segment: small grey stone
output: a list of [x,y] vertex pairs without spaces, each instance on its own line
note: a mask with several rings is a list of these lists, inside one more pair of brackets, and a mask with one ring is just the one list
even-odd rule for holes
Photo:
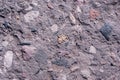
[[60,66],[69,67],[68,61],[64,58],[59,58],[61,59],[57,59],[54,61],[52,61],[52,63],[57,65]]
[[105,37],[105,39],[109,41],[109,37],[112,31],[112,28],[109,24],[105,23],[105,24],[100,30],[101,34]]
[[37,61],[41,68],[42,67],[43,68],[47,63],[47,59],[48,57],[46,53],[42,50],[39,50],[35,55],[35,57],[34,57],[36,61],[36,63]]
[[90,57],[89,59],[90,55],[80,52],[79,53],[80,56],[79,57],[81,61],[82,64],[83,62],[83,65],[90,65],[91,64]]

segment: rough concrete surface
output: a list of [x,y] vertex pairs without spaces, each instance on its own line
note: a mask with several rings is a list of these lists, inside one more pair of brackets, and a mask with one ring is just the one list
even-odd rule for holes
[[120,80],[120,0],[0,0],[0,80]]

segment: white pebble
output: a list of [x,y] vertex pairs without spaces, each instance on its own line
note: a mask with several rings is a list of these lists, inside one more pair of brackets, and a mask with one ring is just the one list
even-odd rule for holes
[[56,24],[52,25],[51,28],[52,32],[57,32],[58,30],[58,25]]
[[104,70],[102,69],[100,69],[100,72],[104,72]]
[[7,68],[11,67],[13,58],[13,52],[11,51],[7,51],[5,55],[4,56],[4,66]]
[[77,6],[76,11],[79,13],[83,12],[82,11],[79,6]]
[[7,47],[9,43],[7,42],[9,41],[3,41],[2,44],[2,46]]
[[90,46],[90,48],[89,52],[92,53],[96,53],[96,48],[94,46]]
[[76,20],[73,14],[71,13],[70,12],[69,17],[70,19],[72,24],[76,24]]
[[90,70],[88,69],[85,69],[81,70],[82,77],[83,76],[87,78],[91,77],[90,76]]

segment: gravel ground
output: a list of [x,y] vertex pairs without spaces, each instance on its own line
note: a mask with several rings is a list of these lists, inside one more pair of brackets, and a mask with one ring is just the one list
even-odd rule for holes
[[120,0],[0,0],[0,80],[120,80]]

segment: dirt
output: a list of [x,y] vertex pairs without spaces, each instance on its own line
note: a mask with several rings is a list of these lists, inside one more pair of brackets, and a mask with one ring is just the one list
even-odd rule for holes
[[0,0],[0,80],[119,80],[120,78],[120,0]]

